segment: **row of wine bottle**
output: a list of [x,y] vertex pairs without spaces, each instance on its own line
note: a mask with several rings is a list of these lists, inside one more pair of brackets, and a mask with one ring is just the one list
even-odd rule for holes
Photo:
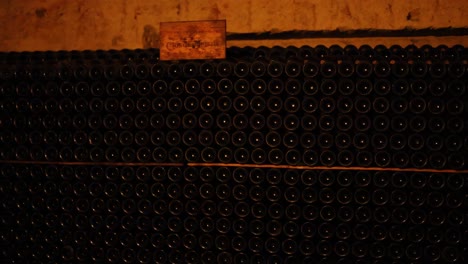
[[[57,186],[62,184],[67,185],[71,182],[76,181],[82,183],[128,182],[137,184],[142,183],[177,183],[184,184],[193,183],[230,184],[228,183],[255,185],[304,186],[363,188],[397,188],[424,189],[436,191],[443,190],[448,192],[455,191],[465,188],[467,177],[462,173],[456,173],[445,175],[440,173],[372,171],[355,171],[342,170],[338,171],[326,170],[309,170],[279,169],[273,168],[267,169],[238,167],[234,168],[224,167],[183,167],[145,166],[131,167],[125,166],[121,167],[115,166],[65,166],[49,165],[45,166],[35,165],[3,165],[0,170],[1,176],[10,181],[3,190],[7,193],[14,191],[12,185],[15,181],[23,181],[22,185],[28,183],[33,187],[37,181],[45,181],[49,183],[43,185],[45,194],[57,193]],[[17,189],[25,192],[27,188],[30,193],[35,195],[40,188],[29,189],[24,186]],[[64,189],[59,188],[59,193],[66,196],[70,191],[68,187]],[[140,191],[136,191],[137,197],[144,197],[139,195]]]
[[184,80],[194,78],[258,78],[302,78],[306,77],[335,78],[426,78],[442,79],[449,78],[464,78],[467,66],[463,61],[453,61],[446,65],[444,61],[417,61],[380,59],[369,60],[365,58],[360,60],[354,57],[345,59],[338,57],[330,57],[325,60],[292,58],[285,60],[259,58],[255,59],[239,58],[221,61],[201,62],[157,62],[153,64],[148,63],[132,64],[121,64],[114,62],[89,62],[85,64],[69,64],[39,65],[26,66],[19,64],[15,66],[3,67],[0,78],[5,81],[15,80],[20,81],[50,81],[54,80],[71,81],[96,81],[156,80],[166,79],[171,80]]
[[87,148],[83,147],[72,148],[68,147],[56,148],[50,147],[43,149],[37,146],[30,147],[20,146],[15,148],[1,150],[0,154],[1,160],[38,161],[47,161],[54,162],[61,161],[68,162],[72,161],[85,162],[89,161],[96,162],[106,161],[111,162],[172,162],[176,163],[193,162],[213,162],[246,164],[247,163],[280,165],[278,164],[319,166],[354,166],[367,167],[372,166],[383,167],[410,168],[463,169],[466,165],[466,158],[459,152],[453,152],[447,155],[443,152],[435,152],[428,154],[423,151],[416,151],[408,153],[408,151],[390,151],[380,150],[374,153],[367,150],[348,149],[335,151],[334,149],[306,149],[302,152],[296,148],[287,149],[279,148],[273,148],[267,151],[260,147],[251,150],[241,147],[234,150],[228,147],[217,149],[210,147],[201,148],[189,147],[185,151],[178,147],[171,147],[167,150],[163,147],[157,147],[153,149],[146,147],[135,148],[123,147],[121,150],[115,147],[104,148],[100,147]]
[[315,78],[292,78],[285,80],[274,78],[264,79],[256,78],[251,80],[247,79],[231,79],[223,78],[219,80],[213,79],[189,79],[185,81],[177,80],[172,81],[160,80],[153,82],[145,80],[137,82],[129,81],[121,83],[116,81],[108,82],[36,82],[32,83],[24,82],[3,82],[0,88],[0,95],[7,97],[19,97],[23,99],[30,97],[34,103],[44,106],[36,109],[40,110],[51,103],[45,103],[56,101],[55,105],[63,105],[57,101],[70,100],[75,100],[79,98],[93,99],[95,103],[103,104],[103,97],[116,97],[120,99],[129,97],[131,101],[150,100],[147,96],[154,96],[161,97],[167,100],[172,96],[194,97],[199,100],[204,96],[257,96],[261,95],[278,96],[282,95],[289,96],[305,95],[310,96],[332,96],[337,100],[343,97],[354,95],[365,96],[405,96],[409,100],[415,97],[421,96],[425,97],[429,96],[451,98],[466,95],[466,84],[461,79],[439,80],[408,79],[402,78],[392,80],[386,79],[360,79],[354,80],[349,78],[329,79],[319,80]]
[[445,115],[457,115],[465,113],[465,103],[460,99],[454,97],[444,98],[433,96],[419,96],[406,99],[401,97],[367,96],[323,96],[304,96],[300,99],[298,95],[290,96],[273,95],[266,98],[258,95],[250,97],[240,95],[236,96],[221,96],[217,97],[209,96],[198,98],[194,96],[189,96],[182,99],[178,96],[166,97],[158,97],[151,100],[144,97],[135,100],[128,98],[119,99],[114,97],[110,97],[106,99],[96,98],[85,99],[81,97],[76,99],[64,98],[60,100],[49,99],[44,102],[36,98],[28,100],[24,98],[18,98],[15,102],[3,100],[0,101],[0,105],[5,113],[16,113],[20,115],[24,113],[45,114],[67,113],[74,114],[80,114],[87,113],[101,116],[106,113],[136,114],[143,113],[177,113],[181,114],[190,113],[222,112],[232,115],[245,112],[262,113],[280,113],[289,114],[293,113],[320,114],[338,113],[375,114],[410,114],[419,115],[426,114],[430,116]]
[[[294,114],[288,114],[283,117],[277,113],[268,115],[254,114],[249,116],[245,113],[239,113],[233,116],[225,113],[220,113],[214,116],[210,113],[204,113],[197,117],[194,113],[188,113],[181,116],[173,113],[166,115],[158,113],[150,115],[139,114],[134,117],[128,114],[118,116],[113,114],[104,115],[92,114],[88,116],[81,114],[71,117],[67,114],[36,116],[28,116],[21,114],[12,117],[6,116],[2,117],[2,124],[5,129],[1,134],[1,142],[23,144],[28,142],[34,144],[47,143],[74,144],[83,145],[89,136],[91,146],[103,140],[91,140],[91,138],[101,139],[105,137],[119,138],[119,133],[130,134],[132,138],[139,139],[134,142],[140,145],[139,141],[146,142],[155,136],[164,138],[166,134],[179,138],[208,137],[212,139],[222,135],[219,145],[226,145],[231,137],[237,137],[244,133],[259,133],[268,139],[268,133],[277,138],[287,137],[284,133],[295,133],[298,138],[305,136],[309,137],[308,132],[313,131],[317,134],[332,131],[339,133],[349,133],[349,137],[358,132],[385,132],[387,137],[400,133],[418,133],[427,134],[426,142],[444,131],[448,135],[454,134],[463,138],[463,133],[466,129],[462,118],[457,116],[450,116],[445,119],[441,116],[430,117],[416,116],[409,118],[405,115],[394,115],[391,119],[386,115],[375,115],[371,120],[368,115],[336,114],[327,114],[317,115],[305,113],[301,116]],[[108,145],[117,144],[115,139],[103,141]],[[196,138],[183,143],[190,145],[197,143]],[[161,139],[151,139],[152,143],[158,146]],[[69,140],[75,137],[78,133],[83,140]],[[65,131],[74,130],[73,134],[66,135]],[[132,142],[120,142],[126,146]],[[276,131],[285,132],[279,136]],[[367,135],[372,138],[378,135]],[[200,140],[201,144],[206,140]]]
[[[383,223],[379,217],[371,216],[371,224],[367,218],[365,222],[352,222],[344,217],[344,222],[336,223],[329,218],[330,207],[325,206],[321,209],[318,221],[297,219],[291,212],[283,219],[273,219],[266,221],[262,219],[241,217],[233,220],[232,217],[217,216],[189,215],[185,218],[170,215],[164,218],[160,216],[128,215],[120,216],[114,214],[86,216],[80,213],[70,214],[72,213],[50,214],[46,213],[20,214],[25,219],[16,224],[18,229],[27,227],[40,229],[44,225],[54,229],[53,223],[68,230],[72,230],[85,235],[89,229],[92,234],[94,229],[102,229],[107,233],[118,231],[123,235],[127,236],[138,235],[132,239],[141,239],[141,231],[150,234],[158,234],[163,240],[165,236],[185,236],[189,234],[198,233],[203,236],[210,235],[216,235],[233,234],[236,238],[248,239],[249,236],[265,236],[269,238],[285,240],[291,238],[300,241],[304,239],[311,239],[315,242],[320,239],[333,240],[350,240],[370,242],[418,242],[424,244],[456,244],[462,242],[459,223],[451,226],[446,224],[436,224],[427,229],[422,228],[420,224],[420,212],[415,210],[395,209],[394,214],[409,213],[411,220],[402,224],[395,220],[391,223]],[[137,247],[152,247],[147,243],[135,243],[131,240],[122,246]],[[431,212],[430,221],[440,222],[441,219],[436,217],[445,214],[441,212]],[[79,245],[87,244],[86,238],[78,237],[73,242]],[[356,211],[357,217],[368,217],[360,214],[365,214],[362,206]],[[448,216],[451,221],[456,221],[458,216],[451,211]],[[32,224],[24,225],[25,220],[31,220]],[[164,248],[168,245],[160,244],[160,248]],[[444,216],[442,221],[446,221]],[[182,245],[173,245],[177,247]]]
[[5,145],[16,145],[21,152],[26,147],[32,147],[36,151],[40,151],[51,152],[57,152],[57,149],[70,148],[81,146],[92,148],[102,146],[104,151],[106,147],[116,147],[120,149],[124,147],[130,147],[136,150],[143,147],[177,147],[182,145],[186,148],[194,147],[201,151],[206,147],[232,147],[235,152],[236,148],[261,147],[288,149],[296,148],[322,150],[331,148],[341,150],[349,149],[362,150],[404,150],[417,151],[426,149],[432,151],[446,151],[450,152],[467,150],[467,138],[454,134],[447,134],[445,138],[438,134],[429,135],[426,139],[420,133],[395,133],[389,136],[380,130],[375,130],[375,134],[370,137],[364,132],[369,131],[374,132],[374,130],[349,130],[313,133],[308,129],[304,129],[300,136],[288,130],[281,134],[276,129],[264,135],[256,130],[250,131],[236,131],[232,133],[223,129],[214,134],[209,130],[195,130],[189,129],[182,134],[175,130],[169,130],[165,133],[161,131],[149,133],[143,130],[137,130],[135,134],[128,130],[118,131],[112,130],[103,132],[95,131],[87,133],[83,130],[79,130],[73,133],[59,132],[48,130],[43,133],[35,131],[16,134],[5,132],[0,134],[0,142]]
[[[344,47],[337,45],[332,45],[328,47],[323,45],[318,45],[313,47],[306,45],[300,47],[290,46],[286,47],[274,46],[271,48],[265,46],[255,47],[246,46],[242,48],[238,47],[228,47],[226,51],[228,57],[267,58],[286,59],[292,57],[296,57],[304,59],[315,58],[325,58],[331,56],[344,57],[382,58],[421,59],[437,59],[444,60],[465,59],[468,55],[465,49],[462,45],[455,45],[451,47],[444,45],[440,45],[436,47],[425,45],[418,47],[414,45],[409,45],[405,47],[398,45],[393,45],[389,47],[382,45],[377,45],[374,47],[367,45],[358,46],[348,45]],[[51,51],[21,52],[0,52],[0,62],[37,63],[51,63],[59,61],[92,61],[99,60],[106,61],[139,62],[146,61],[153,62],[159,60],[159,49],[138,49],[134,50],[124,49],[122,50],[109,50],[59,51],[55,52]]]
[[[260,238],[245,241],[236,239],[235,241],[226,241],[225,237],[217,238],[203,236],[199,239],[210,244],[208,250],[182,249],[171,249],[151,250],[147,248],[136,249],[122,246],[120,250],[114,246],[110,247],[75,247],[68,245],[63,248],[41,245],[27,248],[19,247],[15,249],[18,256],[6,258],[11,261],[31,259],[72,261],[89,262],[87,261],[113,263],[120,261],[124,263],[235,263],[314,263],[325,264],[329,263],[346,264],[353,262],[358,264],[373,263],[379,264],[389,262],[403,263],[405,261],[428,261],[432,263],[463,263],[463,255],[455,246],[446,246],[442,248],[438,246],[430,245],[423,247],[417,243],[413,243],[403,246],[397,243],[391,243],[388,249],[385,244],[379,243],[372,244],[359,242],[353,243],[346,241],[338,241],[334,243],[323,240],[315,244],[307,240],[299,244],[290,239],[281,242],[276,239],[267,240],[268,245],[254,245]],[[243,244],[235,244],[236,251],[211,250],[215,243],[229,244],[234,243],[247,243],[254,251],[243,249],[241,253],[238,248],[244,248]],[[186,240],[176,237],[171,237],[171,243],[191,241],[191,237]],[[370,263],[368,258],[376,260]],[[272,253],[258,253],[263,251]],[[172,242],[176,238],[178,242]],[[301,255],[303,251],[307,255]]]
[[[446,223],[445,215],[441,215],[441,210],[463,208],[463,193],[453,192],[446,195],[439,191],[432,191],[408,190],[396,187],[393,191],[377,188],[372,191],[365,187],[350,191],[348,187],[336,190],[327,187],[319,190],[315,187],[304,187],[306,188],[270,186],[264,191],[260,185],[254,185],[249,188],[242,184],[233,185],[232,192],[228,184],[215,185],[208,183],[199,184],[189,183],[184,185],[175,183],[169,184],[157,183],[151,184],[141,183],[136,185],[129,183],[116,184],[112,182],[86,184],[77,182],[73,184],[67,182],[56,187],[50,182],[43,182],[50,189],[44,190],[51,197],[47,198],[41,197],[31,203],[34,211],[57,211],[81,213],[141,214],[146,215],[150,214],[179,216],[184,209],[188,215],[227,216],[281,219],[298,219],[315,220],[319,216],[326,221],[337,219],[342,222],[368,222],[371,218],[380,223],[402,223],[425,224],[440,225]],[[36,195],[41,192],[21,180],[11,185],[10,194],[25,195],[29,193]],[[359,206],[385,206],[372,212]],[[71,193],[58,194],[66,189]],[[13,205],[3,204],[7,209]],[[25,205],[17,205],[24,210]],[[463,217],[456,213],[459,218],[463,221]]]

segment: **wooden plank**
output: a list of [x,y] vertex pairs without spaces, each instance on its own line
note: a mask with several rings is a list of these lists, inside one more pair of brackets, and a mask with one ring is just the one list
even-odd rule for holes
[[212,20],[210,21],[195,21],[173,22],[160,22],[160,60],[175,60],[198,59],[222,59],[226,57],[226,20]]

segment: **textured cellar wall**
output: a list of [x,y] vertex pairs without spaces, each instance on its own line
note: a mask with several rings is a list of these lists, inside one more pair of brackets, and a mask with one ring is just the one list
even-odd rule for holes
[[[175,0],[153,1],[99,0],[95,1],[81,0],[72,1],[52,0],[30,1],[0,0],[0,51],[111,49],[157,47],[159,38],[159,22],[164,21],[226,19],[228,33],[258,33],[267,32],[276,33],[286,31],[301,30],[317,32],[312,38],[297,38],[298,34],[286,35],[274,40],[266,39],[256,40],[254,34],[247,40],[230,40],[227,45],[243,46],[247,45],[258,46],[286,45],[349,44],[360,45],[365,43],[370,45],[383,44],[389,45],[394,44],[406,45],[412,43],[418,45],[430,44],[435,46],[443,43],[449,45],[459,44],[468,45],[468,38],[466,32],[468,21],[466,14],[468,2],[464,0],[442,1],[417,1],[397,0],[367,1],[356,0],[342,1],[302,0],[220,0],[216,1],[206,0]],[[372,36],[372,31],[364,37],[355,38],[351,35],[338,37],[320,33],[323,31],[376,30],[399,30],[437,28],[450,28],[462,29],[452,35],[451,29],[441,30],[437,34],[447,36],[435,37],[430,33],[425,33],[421,36],[400,34],[390,37]]]

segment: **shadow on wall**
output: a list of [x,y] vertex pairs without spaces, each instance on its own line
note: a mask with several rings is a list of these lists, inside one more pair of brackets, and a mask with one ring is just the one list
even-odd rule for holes
[[145,25],[143,34],[142,39],[143,48],[159,48],[159,40],[160,38],[158,33],[155,27],[151,25]]

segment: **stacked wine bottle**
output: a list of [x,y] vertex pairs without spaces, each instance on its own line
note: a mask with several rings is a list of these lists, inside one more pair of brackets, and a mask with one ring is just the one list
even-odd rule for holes
[[212,263],[320,263],[465,262],[468,231],[466,219],[468,167],[468,53],[464,47],[396,46],[345,46],[228,48],[226,60],[198,61],[159,61],[159,50],[79,51],[0,53],[0,158],[2,206],[2,258],[12,262],[37,262]]

